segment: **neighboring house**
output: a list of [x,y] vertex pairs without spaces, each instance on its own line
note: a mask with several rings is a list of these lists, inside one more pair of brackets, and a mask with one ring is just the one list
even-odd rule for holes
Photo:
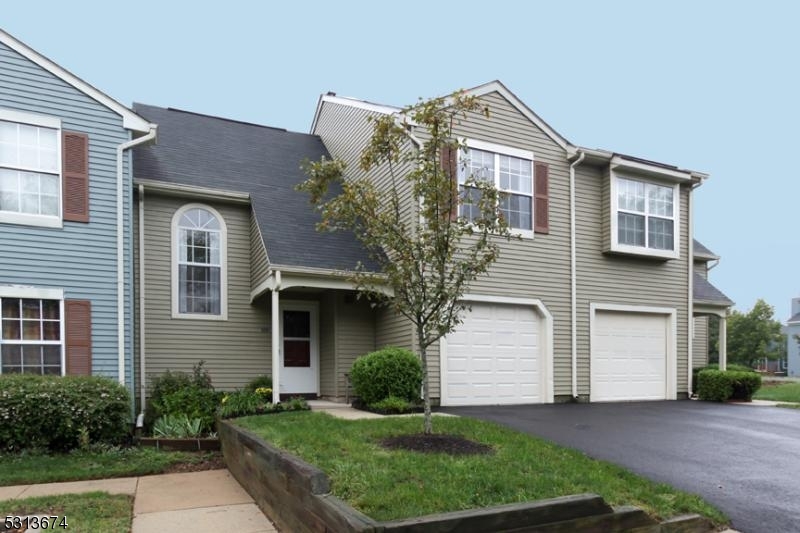
[[155,126],[0,29],[0,318],[0,373],[63,374],[91,374],[108,376],[132,387],[132,342],[131,197],[132,185],[128,147],[135,142],[146,142],[155,135]]
[[800,346],[797,336],[800,336],[800,297],[791,299],[791,316],[787,321],[784,333],[787,335],[787,370],[789,376],[800,376]]
[[709,282],[708,277],[709,271],[718,265],[721,258],[694,238],[693,308],[694,313],[693,348],[693,368],[705,367],[709,363],[708,355],[711,348],[709,344],[709,317],[713,315],[719,317],[719,334],[717,338],[722,339],[720,348],[724,349],[726,334],[726,319],[729,309],[735,304],[731,300]]

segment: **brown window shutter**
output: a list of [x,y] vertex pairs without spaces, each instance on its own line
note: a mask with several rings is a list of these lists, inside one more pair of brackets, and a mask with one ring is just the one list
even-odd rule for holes
[[72,375],[91,375],[92,371],[91,340],[91,302],[87,300],[64,300],[65,309],[66,363],[66,373]]
[[546,234],[549,233],[549,164],[536,161],[534,164],[534,232]]
[[67,131],[62,131],[62,138],[63,219],[67,221],[89,222],[89,139],[87,134]]
[[458,163],[457,159],[458,151],[456,147],[446,145],[442,146],[440,155],[442,168],[447,176],[449,176],[451,184],[451,190],[449,200],[449,205],[444,207],[442,210],[443,213],[449,213],[450,220],[456,220],[458,216]]

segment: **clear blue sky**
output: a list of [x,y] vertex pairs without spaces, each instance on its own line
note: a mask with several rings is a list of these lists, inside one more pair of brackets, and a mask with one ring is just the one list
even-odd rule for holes
[[308,132],[319,94],[329,91],[396,106],[499,79],[568,140],[581,146],[603,148],[710,173],[712,177],[696,192],[694,235],[723,258],[712,274],[712,281],[746,311],[761,297],[776,308],[776,319],[788,319],[790,298],[800,295],[800,225],[793,224],[800,209],[800,178],[795,160],[800,120],[800,3],[787,1],[732,2],[712,1],[627,2],[419,1],[258,2],[146,1],[120,3],[73,1],[3,2],[1,27],[43,54],[125,104],[135,101],[179,108]]

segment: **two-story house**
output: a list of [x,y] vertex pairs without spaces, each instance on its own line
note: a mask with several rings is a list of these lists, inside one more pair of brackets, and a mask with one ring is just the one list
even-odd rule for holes
[[[705,174],[606,151],[572,146],[498,81],[468,91],[489,106],[490,118],[473,116],[458,125],[456,134],[467,141],[468,151],[459,154],[460,177],[478,171],[493,178],[508,200],[502,208],[521,240],[503,244],[498,263],[464,295],[472,309],[458,329],[430,351],[432,396],[446,405],[669,399],[688,397],[692,368],[706,363],[706,352],[692,359],[694,330],[709,313],[724,315],[731,302],[717,291],[695,305],[695,294],[702,295],[708,280],[696,275],[691,214],[692,191],[707,178]],[[315,232],[317,216],[294,187],[304,179],[299,163],[328,155],[346,160],[352,178],[359,177],[357,160],[370,135],[369,115],[400,113],[400,109],[328,94],[320,98],[309,135],[173,110],[139,105],[134,110],[159,126],[159,145],[136,149],[137,237],[141,319],[139,350],[147,374],[205,359],[218,385],[238,387],[255,374],[272,373],[277,394],[309,394],[342,400],[347,394],[347,375],[354,357],[389,343],[414,349],[412,324],[384,309],[375,311],[358,298],[342,272],[368,260],[351,235]],[[416,201],[408,195],[404,208],[415,221]],[[426,134],[413,127],[409,143]]]
[[130,255],[132,250],[130,147],[154,139],[154,125],[0,29],[0,321],[0,373],[106,375],[132,387],[133,283]]

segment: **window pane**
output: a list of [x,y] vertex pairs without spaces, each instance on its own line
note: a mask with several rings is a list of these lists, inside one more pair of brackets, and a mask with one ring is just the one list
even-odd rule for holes
[[648,211],[651,214],[659,216],[669,217],[673,217],[673,188],[650,184],[648,187],[648,198],[649,202]]
[[517,195],[503,195],[500,201],[500,208],[501,212],[506,219],[510,227],[518,229],[528,230],[532,229],[532,216],[531,212],[532,202],[532,197]]
[[23,340],[41,340],[41,322],[37,320],[23,320],[22,325],[23,336]]
[[42,360],[41,346],[35,345],[23,345],[22,348],[22,362],[24,367],[34,366],[39,367],[41,366]]
[[306,340],[285,340],[283,344],[284,350],[284,367],[310,367],[310,341]]
[[494,153],[471,149],[469,151],[467,169],[467,178],[471,178],[475,180],[479,180],[488,181],[494,184]]
[[645,209],[645,184],[641,182],[620,178],[617,179],[618,208],[623,210],[640,212],[644,213]]
[[307,311],[291,311],[287,310],[283,312],[283,333],[284,337],[297,338],[310,338],[310,313]]
[[20,366],[22,361],[21,354],[21,346],[17,345],[3,345],[1,353],[2,355],[2,361],[4,366],[7,365]]
[[19,319],[4,319],[2,322],[2,339],[7,340],[21,340],[21,325]]
[[2,318],[20,318],[20,300],[15,298],[6,298],[1,300],[0,301],[2,304]]
[[645,217],[641,215],[636,215],[625,213],[618,213],[618,242],[621,244],[636,246],[645,246]]
[[648,234],[649,247],[654,249],[667,250],[674,250],[674,233],[673,221],[654,217],[650,217],[649,221]]
[[60,340],[60,322],[56,321],[43,321],[43,340],[55,341]]
[[57,300],[42,300],[42,316],[44,319],[55,320],[60,320],[60,302]]
[[61,358],[61,347],[54,345],[47,345],[42,347],[43,353],[43,361],[45,365],[54,365],[60,368]]
[[40,312],[40,300],[24,299],[22,302],[22,318],[29,319],[39,319],[41,315]]
[[479,205],[481,194],[478,189],[471,187],[464,187],[460,187],[461,205],[461,216],[469,221],[473,221],[480,217],[480,209]]
[[42,196],[41,199],[40,210],[40,214],[44,215],[48,215],[57,216],[58,212],[59,204],[58,197],[50,196]]
[[0,165],[11,166],[18,166],[18,149],[16,144],[8,143],[0,141]]
[[219,232],[210,232],[209,236],[210,256],[209,261],[211,264],[218,265],[220,264],[220,236]]
[[16,144],[18,141],[18,125],[15,123],[4,121],[0,121],[0,142],[5,143],[11,143]]

